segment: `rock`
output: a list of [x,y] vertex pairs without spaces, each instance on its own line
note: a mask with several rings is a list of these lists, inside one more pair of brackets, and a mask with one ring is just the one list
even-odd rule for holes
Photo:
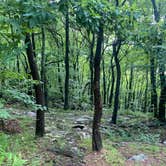
[[29,111],[28,113],[27,111],[27,114],[28,116],[34,118],[32,117],[36,117],[36,113],[34,112]]
[[76,147],[71,147],[66,145],[66,146],[62,148],[58,147],[52,148],[54,149],[46,149],[49,151],[55,154],[61,155],[72,158],[78,158],[76,157],[80,156],[80,150]]
[[92,118],[88,116],[83,116],[81,117],[77,119],[76,119],[75,123],[78,124],[90,124],[88,123],[92,122]]
[[166,145],[166,140],[162,142],[164,143],[162,144]]
[[89,133],[85,132],[81,132],[83,131],[77,133],[79,134],[81,139],[84,139],[91,138],[91,135]]
[[140,155],[135,155],[129,158],[128,160],[141,161],[145,161],[147,158],[147,156],[143,154],[138,154]]

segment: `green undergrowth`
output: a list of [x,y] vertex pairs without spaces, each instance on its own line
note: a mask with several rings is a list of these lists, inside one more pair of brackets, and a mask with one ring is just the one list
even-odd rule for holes
[[92,140],[89,138],[85,139],[83,139],[80,141],[79,146],[85,149],[86,149],[87,154],[88,153],[91,152],[92,148]]
[[130,143],[128,146],[131,152],[133,153],[140,152],[148,154],[157,154],[161,152],[162,152],[166,153],[166,147],[160,146],[157,144],[149,144],[135,143]]
[[30,119],[26,118],[22,118],[22,120],[20,121],[22,129],[22,132],[18,134],[6,134],[2,132],[0,134],[0,165],[13,166],[19,166],[28,165],[26,164],[32,165],[33,161],[28,160],[27,162],[27,157],[32,155],[32,154],[37,152],[37,148],[36,141],[33,134],[31,134],[35,131],[30,131],[28,127],[29,127],[30,123],[32,123],[32,121]]
[[[160,122],[153,118],[153,114],[151,113],[137,112],[139,111],[135,112],[129,110],[123,111],[125,112],[120,111],[120,113],[118,117],[118,120],[116,125],[110,124],[108,126],[108,122],[105,123],[106,128],[102,129],[104,134],[105,138],[110,140],[114,142],[137,142],[150,143],[148,144],[155,143],[159,143],[160,141],[161,131]],[[153,127],[149,127],[148,128],[149,124],[153,124]]]
[[114,129],[105,131],[106,136],[107,134],[106,138],[109,138],[111,141],[116,142],[135,142],[152,143],[159,143],[160,141],[160,134],[152,133],[149,132],[149,129],[147,129],[147,131],[144,129],[139,129],[141,128],[135,129],[127,129],[117,128],[119,129]]
[[[109,140],[104,140],[103,142],[104,156],[107,163],[113,166],[124,166],[125,164],[126,159],[121,152],[119,148],[122,146],[125,146],[126,150],[131,156],[137,154],[142,154],[142,153],[147,155],[148,156],[153,156],[160,157],[158,156],[162,153],[166,153],[166,147],[163,146],[158,144],[147,144],[139,142],[129,142],[124,145],[121,145],[121,143],[117,144],[115,144]],[[85,139],[81,141],[79,145],[82,147],[86,148],[87,155],[89,152],[90,154],[92,148],[91,143],[91,139]]]
[[[23,160],[20,153],[16,152],[15,149],[13,150],[15,151],[11,150],[10,145],[11,147],[10,137],[7,135],[3,133],[0,133],[0,143],[1,141],[0,146],[0,165],[18,166],[21,166],[26,163],[26,160]],[[13,145],[14,147],[12,148],[15,148],[15,147],[19,145]]]
[[132,116],[136,118],[141,118],[148,119],[153,117],[153,113],[148,112],[134,111],[127,109],[129,110],[121,110],[119,111],[119,115],[130,116]]
[[[104,140],[103,145],[104,150],[105,148],[104,155],[106,156],[104,156],[107,163],[112,165],[115,166],[123,166],[125,161],[125,159],[119,151],[114,147],[112,145],[110,141],[111,140]],[[89,139],[83,139],[80,143],[80,147],[82,147],[86,148],[86,152],[87,154],[91,152],[92,150],[92,143],[91,139],[87,138]]]
[[106,149],[105,158],[107,163],[111,164],[109,165],[118,166],[123,166],[125,162],[125,158],[124,157],[116,148],[112,146],[111,142],[107,140],[107,141],[104,142],[104,149]]

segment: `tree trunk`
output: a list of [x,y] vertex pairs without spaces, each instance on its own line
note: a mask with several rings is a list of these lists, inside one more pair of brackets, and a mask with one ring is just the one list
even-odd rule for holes
[[119,41],[118,38],[115,42],[114,40],[113,47],[113,54],[116,68],[117,72],[116,84],[115,93],[114,106],[112,118],[112,123],[115,124],[116,124],[117,118],[117,114],[119,107],[119,101],[120,87],[121,71],[119,60],[118,56],[121,45],[121,41]]
[[165,67],[163,62],[161,62],[159,67],[160,77],[160,84],[161,90],[160,94],[159,109],[159,115],[158,117],[160,121],[165,121],[165,112],[166,96],[166,86],[165,71]]
[[146,69],[146,86],[144,94],[144,110],[143,108],[144,112],[147,112],[147,106],[148,100],[147,102],[148,98],[148,94],[149,80],[149,76],[148,78],[149,73],[148,66]]
[[31,36],[32,40],[32,48],[34,56],[35,58],[36,56],[36,51],[35,38],[35,34],[33,32]]
[[63,93],[63,89],[61,76],[61,72],[60,63],[58,61],[57,65],[58,69],[58,77],[59,89],[61,94],[61,98],[62,102],[64,102]]
[[[31,73],[33,80],[38,81],[38,82],[39,83],[34,85],[35,91],[36,100],[36,104],[38,104],[42,106],[44,106],[45,105],[44,100],[44,94],[42,90],[42,85],[41,87],[40,81],[37,65],[36,61],[35,60],[32,44],[30,37],[30,35],[28,32],[26,35],[25,43],[27,46],[26,51],[31,72]],[[42,109],[38,109],[37,111],[36,120],[36,136],[38,136],[42,137],[44,134],[44,127],[45,123],[44,118],[44,111]]]
[[127,70],[127,66],[126,65],[125,72],[125,83],[126,81],[125,90],[125,97],[124,108],[127,109],[128,103],[128,93],[127,95],[128,91],[128,86],[129,82],[128,84]]
[[[160,84],[160,94],[159,109],[159,115],[158,117],[160,121],[165,121],[165,110],[166,94],[166,86],[165,71],[165,65],[161,59],[159,59],[159,68]],[[158,22],[160,21],[160,14],[158,9],[157,8],[156,2],[155,0],[151,0],[154,11],[155,21]],[[158,33],[159,38],[160,37],[157,42],[157,45],[162,45],[162,38]],[[161,51],[160,47],[159,49],[158,47],[157,53],[160,53]]]
[[41,58],[41,75],[42,87],[44,94],[45,101],[45,105],[48,109],[48,99],[47,84],[46,72],[46,68],[45,66],[46,62],[45,47],[45,31],[43,26],[42,28],[42,43]]
[[133,68],[134,70],[133,66],[131,66],[130,71],[130,78],[129,82],[128,95],[127,108],[127,109],[130,108],[131,101],[132,97],[132,90],[133,76]]
[[109,107],[113,106],[112,105],[113,96],[114,90],[115,80],[115,76],[113,63],[113,59],[111,57],[111,68],[112,78],[111,87],[109,99]]
[[100,130],[100,126],[102,114],[102,104],[100,90],[100,70],[101,56],[101,52],[103,40],[103,27],[104,26],[100,25],[98,34],[97,39],[97,44],[96,51],[94,59],[94,93],[94,104],[95,108],[94,113],[93,123],[92,140],[92,147],[93,151],[100,151],[102,148],[102,142]]
[[[154,108],[154,116],[156,117],[158,116],[157,111],[158,107],[157,106],[157,99],[156,84],[156,79],[155,64],[155,60],[153,55],[150,60],[151,62],[151,81],[152,87],[151,102],[152,108]],[[156,22],[159,22],[160,18],[158,9],[157,8],[156,2],[155,0],[151,0],[154,12],[154,17]]]
[[151,79],[150,77],[151,81],[151,111],[154,112],[154,117],[157,117],[158,116],[157,109],[157,98],[156,83],[156,72],[155,65],[155,61],[154,57],[151,56],[150,59],[150,73]]
[[92,106],[93,104],[93,86],[94,72],[93,74],[94,70],[93,72],[94,60],[94,50],[93,52],[95,41],[95,35],[93,32],[92,36],[93,34],[92,39],[92,41],[90,43],[90,59],[89,63],[90,71],[90,100]]
[[65,45],[66,43],[65,56],[65,73],[66,71],[65,80],[65,84],[64,99],[64,108],[65,110],[69,108],[69,10],[67,5],[66,14],[66,23],[65,28],[66,38]]
[[103,75],[103,104],[106,104],[106,76],[105,69],[105,65],[104,56],[102,61]]

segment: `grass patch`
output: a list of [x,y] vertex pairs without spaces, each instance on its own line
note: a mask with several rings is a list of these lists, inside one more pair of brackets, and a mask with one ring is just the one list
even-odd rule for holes
[[147,119],[153,118],[153,113],[147,112],[147,113],[139,111],[124,110],[122,112],[120,109],[119,114],[121,115],[128,116],[132,116],[136,118],[140,118]]
[[92,142],[91,138],[86,138],[88,139],[84,139],[80,141],[79,146],[85,148],[86,148],[87,153],[91,152],[92,150]]
[[[11,143],[14,143],[13,141],[11,142],[10,140],[10,136],[7,135],[3,133],[0,133],[0,165],[4,165],[17,166],[21,166],[26,163],[26,160],[23,160],[21,155],[22,154],[16,151],[14,150],[16,149],[12,150],[10,149]],[[16,145],[12,148],[14,148],[18,145]]]
[[104,141],[104,149],[106,149],[105,158],[107,163],[108,163],[113,166],[123,166],[125,162],[125,159],[122,155],[116,148],[111,145],[110,141],[106,141],[105,143]]
[[[11,134],[9,135],[2,132],[1,134],[0,132],[0,165],[20,166],[22,166],[26,164],[33,165],[34,159],[35,158],[31,157],[33,154],[37,153],[37,146],[34,134],[33,135],[34,131],[30,130],[30,128],[29,128],[32,124],[32,120],[28,118],[21,118],[21,120],[19,120],[22,130],[22,133],[18,134]],[[39,159],[38,159],[39,162],[41,160]],[[36,161],[34,162],[37,162],[37,158]]]
[[[118,150],[111,145],[110,141],[106,140],[108,141],[104,141],[103,145],[103,149],[105,149],[105,154],[104,152],[105,156],[106,162],[112,165],[113,166],[123,166],[125,161],[125,159],[122,155],[122,154],[118,152]],[[92,145],[91,141],[92,143],[91,139],[85,139],[81,141],[79,145],[82,147],[86,148],[87,151],[85,152],[90,153],[92,151],[92,147],[91,143]]]
[[162,147],[158,145],[145,144],[137,143],[130,143],[129,146],[130,151],[134,153],[143,152],[141,153],[150,154],[156,154],[164,151],[165,153],[166,151],[166,147]]

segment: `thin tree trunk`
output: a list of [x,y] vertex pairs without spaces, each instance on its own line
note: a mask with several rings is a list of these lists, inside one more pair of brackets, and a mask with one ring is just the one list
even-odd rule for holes
[[112,123],[115,124],[116,124],[117,118],[117,114],[119,107],[119,101],[120,87],[121,71],[119,60],[118,56],[121,45],[121,41],[118,41],[118,38],[115,42],[114,40],[113,47],[113,54],[116,68],[117,72],[116,84],[115,93],[114,106],[112,118]]
[[133,78],[133,68],[134,70],[133,66],[131,66],[130,71],[130,78],[129,82],[128,95],[127,108],[127,109],[130,108],[131,101],[132,97],[132,92]]
[[63,89],[61,76],[61,72],[60,63],[59,62],[57,63],[58,69],[58,77],[59,89],[61,94],[61,98],[62,102],[64,102],[63,95]]
[[[17,69],[17,72],[20,73],[20,67],[19,56],[17,54],[16,59],[16,63],[17,67],[16,65]],[[12,38],[13,43],[15,43],[15,39],[14,35],[13,26],[11,24],[10,26]],[[10,18],[10,13],[9,16]]]
[[154,112],[154,117],[157,117],[158,116],[157,109],[157,98],[156,83],[156,72],[155,65],[155,61],[154,57],[151,56],[150,59],[150,67],[151,71],[150,69],[151,83],[151,111]]
[[36,57],[36,51],[35,38],[35,34],[33,32],[31,36],[32,40],[32,46],[34,57]]
[[100,151],[102,148],[102,142],[100,130],[100,126],[102,114],[102,104],[100,90],[100,70],[101,56],[101,52],[103,40],[103,27],[104,26],[100,25],[98,34],[97,39],[97,44],[96,51],[94,59],[94,104],[95,108],[94,113],[93,123],[92,140],[92,147],[93,151]]
[[41,74],[42,88],[44,93],[45,101],[45,105],[48,109],[48,99],[47,84],[46,72],[46,68],[45,66],[46,62],[45,47],[45,31],[43,26],[41,30],[42,30],[42,45],[41,58],[42,56],[41,61]]
[[148,89],[149,85],[148,87],[149,83],[149,76],[148,78],[149,73],[148,66],[146,69],[146,86],[144,96],[144,110],[143,108],[144,112],[147,112],[147,106],[148,100],[147,102],[148,98]]
[[65,78],[65,85],[64,100],[64,109],[68,109],[69,107],[69,10],[67,5],[66,14],[66,23],[65,28],[66,38],[65,45],[66,43],[65,56],[65,69],[66,73]]
[[158,117],[160,121],[165,121],[165,112],[166,96],[166,86],[165,71],[165,67],[163,62],[161,62],[159,67],[160,77],[160,84],[161,90],[160,94],[159,109],[159,117]]
[[127,65],[126,67],[125,72],[125,76],[126,80],[125,78],[126,83],[126,87],[124,88],[126,88],[125,93],[126,91],[125,96],[125,103],[124,108],[127,109],[127,106],[128,102],[127,104],[128,100],[127,102],[128,96],[128,86],[129,82],[128,84],[127,71]]
[[89,63],[90,71],[90,100],[92,106],[93,104],[93,86],[94,72],[93,74],[94,70],[93,72],[94,62],[94,50],[93,52],[95,41],[95,35],[93,32],[92,36],[93,34],[92,39],[92,41],[90,43],[90,59]]
[[102,62],[103,76],[103,104],[106,104],[106,76],[105,69],[105,65],[104,56]]
[[[26,35],[25,43],[27,46],[26,51],[28,59],[29,64],[31,71],[31,73],[33,80],[38,81],[38,82],[39,83],[34,85],[35,91],[36,100],[36,104],[38,104],[42,106],[46,105],[45,104],[44,99],[44,94],[42,90],[42,87],[40,83],[39,70],[38,72],[37,64],[35,60],[32,44],[30,37],[30,35],[28,32]],[[44,127],[45,123],[44,118],[44,112],[41,108],[37,110],[36,121],[36,133],[35,131],[36,136],[38,136],[42,137],[44,134]]]
[[109,107],[113,106],[112,105],[113,96],[114,90],[115,80],[115,76],[113,62],[113,58],[111,58],[111,69],[112,77],[111,88],[109,98]]

